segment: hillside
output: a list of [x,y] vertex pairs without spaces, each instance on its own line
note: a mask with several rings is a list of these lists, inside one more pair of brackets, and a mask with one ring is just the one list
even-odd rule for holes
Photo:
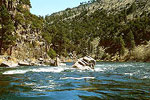
[[[150,1],[146,0],[92,0],[88,2],[81,3],[80,6],[73,8],[67,8],[66,10],[49,15],[45,17],[46,22],[45,33],[51,35],[52,48],[60,55],[61,55],[65,56],[68,52],[73,54],[74,52],[79,56],[91,55],[97,59],[110,60],[114,61],[121,60],[130,60],[128,59],[136,60],[136,59],[133,55],[134,50],[137,46],[142,45],[148,45],[147,42],[149,41],[150,37],[150,29],[149,31],[150,23],[149,17],[150,13]],[[149,57],[145,57],[141,60],[145,60],[149,59]]]
[[45,44],[45,40],[42,37],[42,30],[44,23],[44,21],[42,17],[39,17],[30,13],[30,6],[31,8],[30,0],[0,0],[0,53],[1,55],[10,56],[13,58],[15,58],[21,60],[28,60],[42,58],[47,58],[48,56],[45,50],[46,46]]
[[58,55],[63,58],[64,57],[69,59],[71,58],[75,59],[87,55],[89,55],[93,57],[98,60],[111,61],[127,61],[131,60],[138,61],[150,61],[149,53],[150,54],[149,48],[150,32],[150,0],[92,0],[88,2],[82,2],[78,7],[72,8],[67,8],[66,10],[54,13],[55,14],[45,16],[45,18],[31,14],[30,11],[31,3],[30,5],[30,0],[1,0],[0,3],[0,34],[0,55],[9,55],[17,59],[40,59],[38,58],[48,59],[52,58],[53,59]]

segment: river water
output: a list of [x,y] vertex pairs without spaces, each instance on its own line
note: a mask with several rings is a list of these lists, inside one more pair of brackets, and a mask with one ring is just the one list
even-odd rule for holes
[[120,63],[104,62],[100,62],[96,64],[95,69],[94,71],[84,71],[78,70],[71,68],[72,63],[67,63],[67,66],[61,67],[51,67],[53,66],[45,67],[42,66],[38,67],[34,66],[30,67],[6,68],[0,68],[0,100],[150,100],[150,63]]

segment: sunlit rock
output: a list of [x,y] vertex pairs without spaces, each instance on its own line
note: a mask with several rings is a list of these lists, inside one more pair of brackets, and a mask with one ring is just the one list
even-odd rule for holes
[[29,66],[31,64],[29,62],[25,61],[19,61],[18,65],[19,64],[21,66]]
[[10,60],[8,61],[3,61],[0,65],[0,67],[15,67],[19,66],[18,63]]
[[88,56],[78,59],[78,61],[71,67],[83,70],[89,70],[94,69],[95,63],[96,65],[96,60],[95,60],[92,58]]

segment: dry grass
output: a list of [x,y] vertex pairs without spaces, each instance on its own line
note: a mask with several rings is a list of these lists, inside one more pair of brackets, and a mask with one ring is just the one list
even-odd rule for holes
[[149,61],[150,59],[150,41],[146,44],[148,45],[140,45],[134,48],[132,52],[131,53],[131,58],[132,56],[135,60],[142,61]]

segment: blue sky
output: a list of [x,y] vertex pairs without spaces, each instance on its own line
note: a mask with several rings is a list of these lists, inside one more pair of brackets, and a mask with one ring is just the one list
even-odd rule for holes
[[51,14],[55,12],[62,11],[60,10],[65,10],[66,8],[70,8],[78,6],[80,3],[80,2],[89,1],[87,0],[30,0],[31,2],[32,7],[31,9],[31,13],[38,15],[44,16],[48,14],[50,15]]

